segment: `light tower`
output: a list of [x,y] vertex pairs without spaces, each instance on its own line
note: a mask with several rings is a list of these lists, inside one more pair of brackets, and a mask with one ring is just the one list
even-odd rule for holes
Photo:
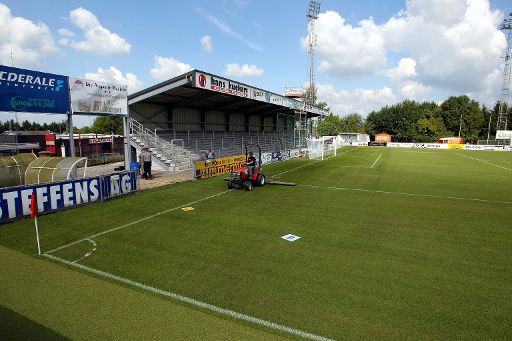
[[501,91],[501,95],[499,105],[499,109],[497,123],[497,130],[507,130],[507,121],[509,108],[508,104],[510,92],[510,86],[512,66],[512,50],[511,52],[512,45],[512,12],[504,19],[499,28],[505,34],[507,42],[506,54],[504,55],[505,62],[503,74],[503,81]]
[[308,39],[309,70],[309,88],[304,99],[307,104],[311,105],[315,105],[315,91],[316,87],[315,83],[314,64],[314,50],[317,44],[317,39],[315,29],[315,23],[318,18],[318,15],[320,11],[320,1],[310,0],[307,11],[308,24],[310,29],[310,33]]

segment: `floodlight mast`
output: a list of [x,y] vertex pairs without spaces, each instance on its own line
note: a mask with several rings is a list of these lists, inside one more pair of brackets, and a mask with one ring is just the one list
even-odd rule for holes
[[317,39],[315,29],[315,22],[318,18],[321,3],[319,1],[311,0],[309,2],[306,17],[307,15],[310,32],[308,42],[309,66],[309,88],[304,99],[306,104],[313,105],[315,104],[315,88],[314,59],[314,49],[317,44]]
[[507,124],[509,107],[508,103],[510,94],[510,87],[512,67],[512,12],[504,19],[499,28],[505,34],[507,42],[507,47],[506,52],[504,57],[505,61],[504,69],[503,74],[503,81],[501,91],[501,95],[499,105],[499,109],[496,130],[507,130]]

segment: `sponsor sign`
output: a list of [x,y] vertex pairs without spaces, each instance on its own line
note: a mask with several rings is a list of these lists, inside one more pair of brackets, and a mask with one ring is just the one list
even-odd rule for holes
[[270,103],[270,98],[271,94],[270,93],[260,89],[254,88],[252,88],[250,98],[256,100],[264,102]]
[[448,144],[448,149],[464,149],[465,145],[463,144]]
[[272,152],[271,160],[272,164],[273,162],[277,162],[282,160],[281,152],[280,151],[278,152]]
[[33,113],[47,113],[66,114],[70,112],[70,104],[68,92],[68,78],[64,76],[10,67],[0,65],[0,111],[28,112]]
[[294,149],[290,150],[290,158],[296,158],[301,157],[301,149]]
[[412,147],[413,148],[418,148],[435,149],[448,149],[448,144],[444,144],[428,143],[414,143]]
[[105,199],[115,197],[126,194],[136,191],[137,187],[137,177],[135,172],[126,171],[126,172],[119,173],[108,175],[102,176],[102,198]]
[[505,146],[502,148],[506,151],[512,151],[512,146]]
[[496,133],[496,139],[512,139],[512,131],[510,130],[498,130]]
[[205,179],[219,175],[231,172],[245,165],[246,161],[245,155],[239,155],[230,157],[214,159],[209,162],[203,161],[195,161],[195,177],[201,179]]
[[25,186],[20,186],[0,189],[0,223],[5,223],[17,219],[30,216],[30,204],[32,192],[36,194],[38,209],[38,213],[48,213],[57,211],[99,201],[105,199],[114,197],[136,191],[137,174],[134,172],[124,172],[118,174],[58,182]]
[[270,99],[270,103],[277,105],[283,106],[283,97],[275,94],[271,94]]
[[109,137],[105,138],[93,138],[88,140],[88,143],[91,144],[108,143],[112,143],[112,137]]
[[503,146],[489,145],[472,145],[466,144],[464,148],[466,150],[503,150]]
[[266,153],[262,153],[261,160],[262,158],[262,164],[270,164],[272,161],[272,153],[268,152]]
[[71,77],[69,78],[70,86],[70,90],[71,106],[74,114],[80,114],[123,116],[128,116],[128,109],[127,100],[128,94],[126,85],[120,85]]
[[251,88],[245,85],[222,78],[211,75],[206,73],[200,72],[195,72],[195,87],[199,88],[227,94],[235,96],[242,97],[250,98],[251,94]]

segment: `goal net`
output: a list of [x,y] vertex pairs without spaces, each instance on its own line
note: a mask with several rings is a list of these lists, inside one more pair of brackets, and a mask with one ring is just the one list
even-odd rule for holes
[[337,137],[333,136],[324,136],[317,139],[308,139],[308,155],[309,159],[323,160],[336,155],[337,148],[339,148],[339,143]]

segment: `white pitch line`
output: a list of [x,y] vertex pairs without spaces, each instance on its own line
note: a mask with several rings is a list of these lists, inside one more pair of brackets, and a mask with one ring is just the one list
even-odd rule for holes
[[237,319],[253,323],[272,329],[282,332],[291,334],[312,340],[327,341],[333,341],[331,339],[279,324],[241,313],[220,307],[171,292],[125,278],[80,264],[75,263],[49,254],[44,254],[45,257],[82,270],[113,280],[154,293],[196,306],[210,311]]
[[299,186],[322,189],[330,189],[335,190],[352,191],[374,193],[387,194],[409,196],[425,197],[432,198],[445,199],[467,201],[472,201],[489,203],[508,204],[512,204],[512,201],[506,201],[492,200],[473,198],[466,198],[460,197],[446,196],[426,194],[422,194],[401,192],[393,192],[380,190],[376,190],[355,188],[351,188],[328,186],[323,186],[304,184],[297,184]]
[[488,161],[476,158],[460,153],[457,153],[458,155],[463,156],[467,158],[469,158],[477,161],[491,165],[499,168],[507,170],[512,171],[512,169],[510,168],[505,167],[489,162]]
[[375,161],[370,168],[372,168],[372,170],[375,165],[379,160],[382,156],[382,154],[379,155],[379,156]]
[[86,239],[86,241],[90,242],[93,246],[92,250],[86,253],[80,258],[72,262],[72,263],[76,263],[88,257],[95,251],[97,246],[95,242],[91,239]]
[[81,239],[61,246],[49,251],[45,252],[45,254],[53,253],[60,250],[90,239],[93,239],[99,236],[107,234],[139,223],[156,217],[169,212],[180,209],[180,208],[190,206],[197,203],[219,196],[231,191],[233,190],[228,190],[223,192],[213,195],[191,202],[175,207],[162,211],[157,213],[117,227],[95,234]]

